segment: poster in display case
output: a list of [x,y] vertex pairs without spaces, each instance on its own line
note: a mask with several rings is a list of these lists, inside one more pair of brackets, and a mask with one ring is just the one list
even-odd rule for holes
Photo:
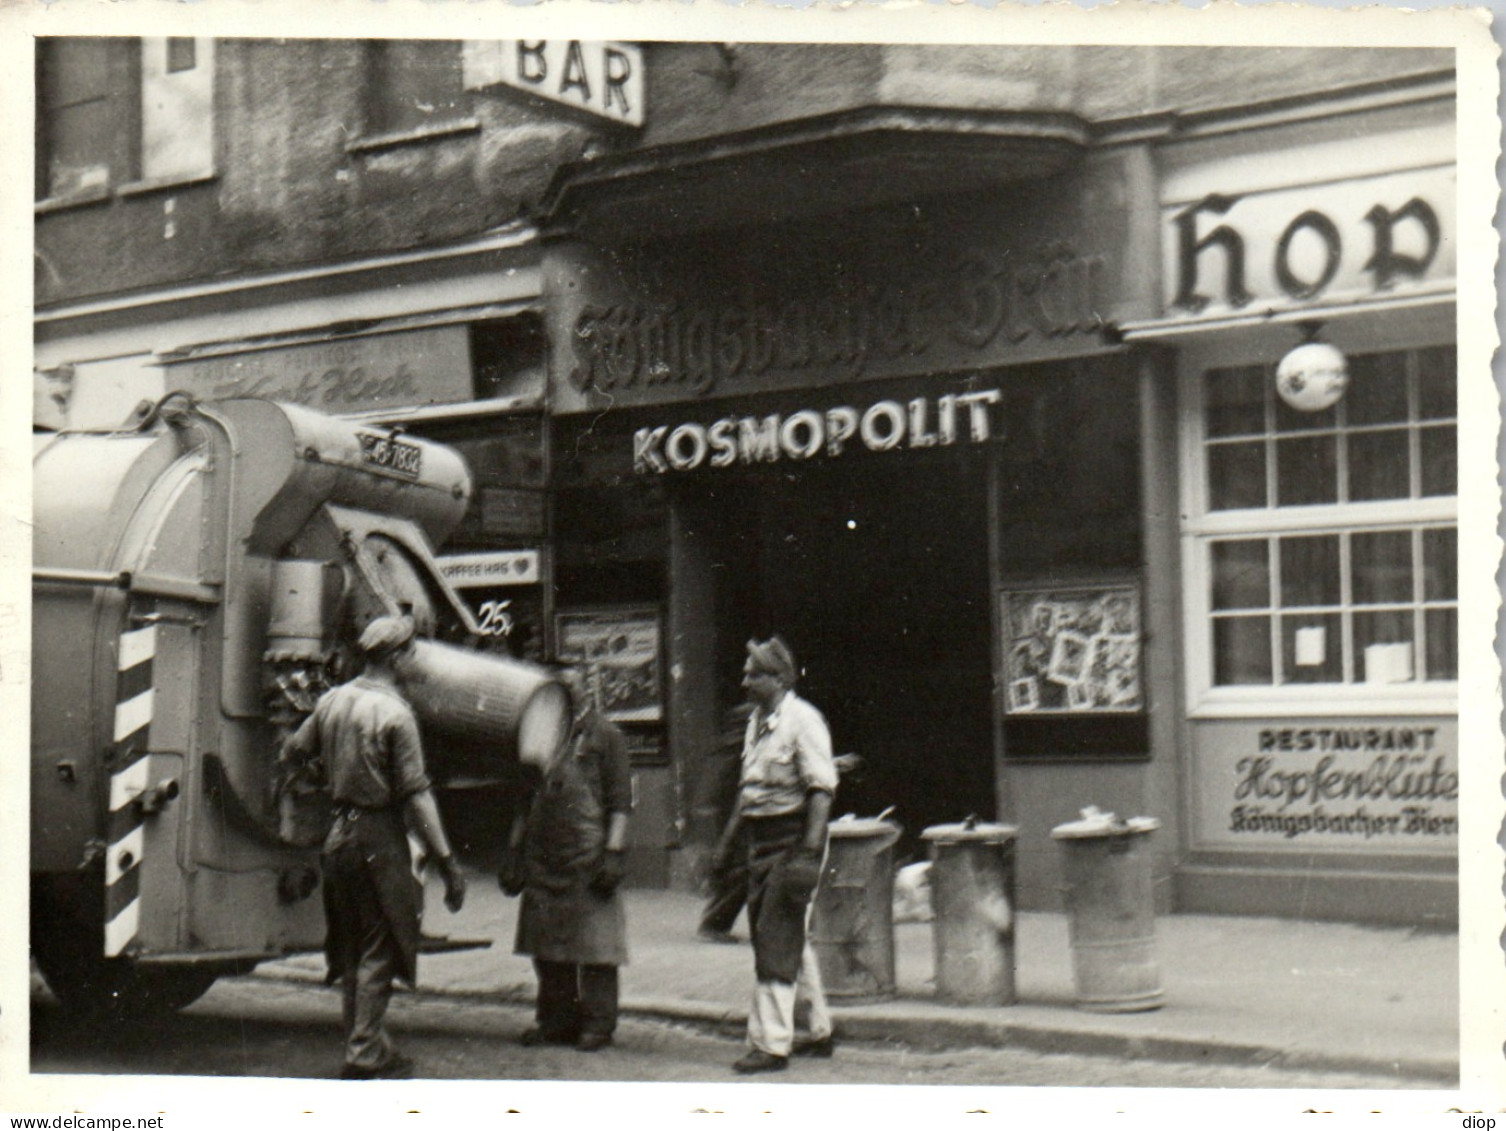
[[594,705],[608,718],[619,722],[660,722],[663,714],[660,655],[661,633],[659,612],[654,606],[618,606],[561,611],[556,614],[557,653],[563,662],[583,664]]
[[1139,713],[1143,708],[1141,665],[1140,595],[1136,584],[1123,582],[1006,589],[1001,595],[1007,715],[1054,713]]

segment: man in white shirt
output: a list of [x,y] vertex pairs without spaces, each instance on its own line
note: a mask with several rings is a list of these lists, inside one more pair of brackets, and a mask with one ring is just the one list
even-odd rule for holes
[[[739,833],[746,837],[750,873],[748,908],[757,977],[747,1030],[750,1050],[732,1066],[737,1072],[747,1074],[785,1069],[790,1055],[831,1055],[831,1025],[815,959],[805,934],[809,909],[823,866],[828,821],[837,779],[829,730],[820,711],[792,691],[799,674],[788,646],[776,635],[765,641],[749,641],[743,684],[754,707],[747,725],[738,798],[714,858],[724,864],[737,847]],[[811,1004],[811,1039],[796,1047],[794,1040],[796,985]]]

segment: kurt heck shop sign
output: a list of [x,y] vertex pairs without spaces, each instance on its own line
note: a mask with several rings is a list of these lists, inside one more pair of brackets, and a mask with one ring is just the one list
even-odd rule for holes
[[1358,720],[1271,724],[1225,722],[1203,723],[1198,797],[1200,842],[1232,847],[1281,847],[1309,851],[1452,852],[1458,833],[1458,794],[1457,725],[1451,720]]

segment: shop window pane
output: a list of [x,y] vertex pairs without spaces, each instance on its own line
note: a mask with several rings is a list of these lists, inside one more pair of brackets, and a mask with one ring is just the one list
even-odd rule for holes
[[1349,472],[1349,500],[1362,501],[1410,497],[1408,434],[1404,428],[1379,432],[1354,433],[1348,437]]
[[1407,400],[1406,355],[1401,352],[1352,357],[1349,362],[1350,380],[1344,399],[1347,422],[1352,425],[1359,425],[1406,421],[1408,417]]
[[1452,346],[1422,350],[1418,352],[1419,390],[1419,416],[1423,419],[1452,419],[1457,417],[1457,398],[1456,353]]
[[1264,408],[1267,374],[1261,366],[1209,371],[1205,376],[1207,433],[1209,437],[1260,434],[1265,430]]
[[1427,528],[1422,531],[1424,599],[1428,601],[1457,600],[1457,531],[1453,528]]
[[1221,610],[1244,608],[1268,608],[1270,603],[1268,544],[1263,540],[1222,541],[1213,543],[1211,547],[1213,570],[1213,608]]
[[1444,496],[1457,494],[1457,446],[1456,429],[1452,426],[1436,426],[1420,429],[1421,486],[1423,496]]
[[1276,431],[1281,433],[1304,432],[1322,429],[1331,429],[1337,426],[1337,407],[1332,407],[1319,411],[1302,411],[1293,408],[1278,398],[1275,402],[1276,408],[1275,419]]
[[1210,510],[1240,509],[1266,506],[1265,444],[1262,440],[1251,443],[1218,444],[1208,447]]
[[1356,666],[1356,680],[1369,683],[1390,683],[1409,682],[1416,678],[1413,641],[1414,624],[1413,613],[1409,610],[1355,612],[1354,627]]
[[1339,540],[1337,535],[1291,537],[1280,539],[1281,605],[1286,608],[1337,605],[1340,599]]
[[1432,680],[1454,680],[1458,678],[1457,648],[1457,611],[1453,609],[1431,609],[1426,611],[1426,626],[1427,640],[1426,653],[1427,663],[1425,678]]
[[1214,678],[1217,685],[1271,684],[1272,679],[1270,621],[1268,616],[1220,617],[1213,620]]
[[1324,436],[1281,440],[1277,442],[1277,506],[1328,504],[1337,502],[1336,436]]
[[1407,603],[1413,601],[1411,538],[1410,531],[1390,531],[1378,533],[1355,533],[1351,540],[1351,561],[1353,602],[1360,605]]
[[1337,683],[1343,680],[1341,621],[1339,614],[1304,614],[1281,617],[1282,654],[1282,683]]

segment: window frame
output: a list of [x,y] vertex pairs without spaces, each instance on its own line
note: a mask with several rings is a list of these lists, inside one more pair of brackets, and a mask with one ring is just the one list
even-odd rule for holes
[[[1190,718],[1256,717],[1274,715],[1313,716],[1391,715],[1401,713],[1442,713],[1457,710],[1458,679],[1381,684],[1358,682],[1215,685],[1214,615],[1212,547],[1215,542],[1239,539],[1271,540],[1298,534],[1353,534],[1457,525],[1460,517],[1457,490],[1455,495],[1210,511],[1205,404],[1205,373],[1252,363],[1200,350],[1183,356],[1179,375],[1181,414],[1180,476],[1183,505],[1181,528],[1186,695]],[[1456,348],[1453,339],[1375,343],[1373,348],[1347,349],[1349,353],[1415,352],[1433,347]],[[1335,614],[1345,618],[1372,606],[1356,606],[1351,599],[1352,574],[1346,571],[1341,577],[1341,600]],[[1273,648],[1279,644],[1280,605],[1269,607]],[[1426,617],[1425,608],[1440,606],[1419,598],[1407,606],[1415,616]],[[1279,348],[1253,360],[1272,371]],[[1420,427],[1433,423],[1413,418],[1406,424],[1415,436]],[[1347,563],[1350,537],[1342,537],[1341,551]],[[1273,653],[1272,681],[1278,676],[1280,660]],[[1342,429],[1354,434],[1372,427],[1360,424]],[[1347,674],[1356,675],[1350,666],[1355,657],[1345,656]],[[1267,432],[1265,442],[1290,433]],[[1414,666],[1424,659],[1414,650]],[[1267,467],[1267,483],[1275,470]]]
[[35,115],[35,178],[33,208],[38,215],[209,181],[218,176],[219,144],[215,107],[218,88],[218,40],[213,37],[195,37],[195,70],[206,70],[208,116],[203,122],[209,159],[203,167],[150,177],[143,173],[147,158],[146,118],[147,80],[145,52],[160,44],[165,53],[168,37],[95,37],[108,42],[104,99],[117,139],[105,153],[106,178],[103,183],[66,193],[52,193],[50,186],[55,149],[50,139],[51,129],[40,98],[44,63],[44,45],[39,43],[35,64],[38,99]]
[[455,71],[456,85],[452,110],[421,121],[396,125],[378,121],[377,92],[382,86],[379,70],[383,67],[382,56],[394,41],[385,39],[369,39],[362,42],[361,61],[361,118],[360,133],[345,144],[346,153],[358,154],[461,135],[480,133],[480,121],[472,111],[472,92],[465,86],[461,40],[434,40],[400,41],[452,47],[455,51]]

